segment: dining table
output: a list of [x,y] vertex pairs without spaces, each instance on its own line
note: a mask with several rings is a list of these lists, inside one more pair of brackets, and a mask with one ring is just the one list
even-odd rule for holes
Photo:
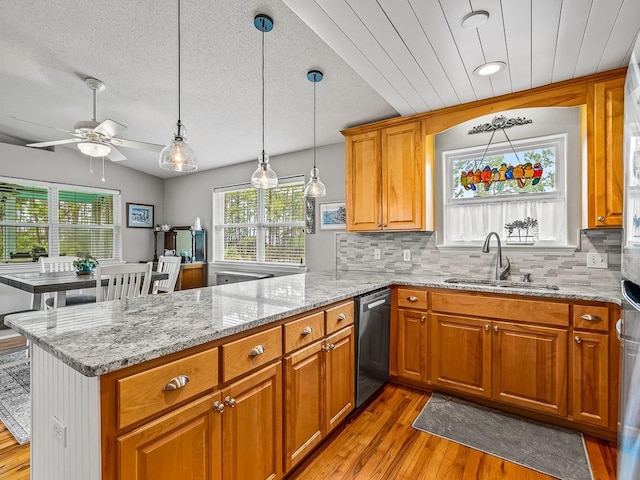
[[[96,287],[96,279],[94,274],[86,275],[77,275],[74,271],[68,272],[48,272],[44,273],[36,272],[28,272],[0,274],[0,284],[4,284],[32,294],[31,309],[38,310],[43,308],[42,295],[49,293],[55,293],[57,297],[57,306],[61,307],[66,305],[66,292],[72,290],[87,289]],[[165,280],[169,278],[168,273],[164,273],[152,271],[151,284],[157,280]],[[108,278],[104,278],[101,283],[103,286],[107,286]]]

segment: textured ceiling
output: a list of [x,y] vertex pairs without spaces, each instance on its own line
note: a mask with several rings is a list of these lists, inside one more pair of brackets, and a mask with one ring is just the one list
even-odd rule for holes
[[[640,0],[282,0],[365,79],[402,115],[409,115],[532,88],[542,85],[626,66],[629,60],[634,40],[640,29]],[[461,18],[475,10],[484,10],[490,13],[489,20],[477,29],[466,29],[461,26]],[[472,73],[477,66],[489,61],[504,61],[509,67],[491,77],[478,77]]]
[[[341,142],[339,129],[397,115],[396,111],[280,0],[182,0],[182,120],[187,128],[189,142],[197,154],[201,170],[257,159],[261,146],[261,82],[260,77],[261,33],[253,27],[253,17],[260,12],[273,17],[276,28],[265,36],[266,152],[272,156],[312,147],[312,85],[305,77],[310,68],[321,69],[326,77],[317,87],[317,145]],[[177,115],[177,12],[175,0],[111,0],[107,2],[68,0],[3,0],[0,18],[0,90],[3,94],[0,115],[0,141],[12,141],[4,135],[30,142],[65,139],[65,133],[10,118],[14,117],[71,131],[75,122],[92,118],[91,93],[82,80],[89,75],[104,81],[107,90],[98,94],[98,121],[109,118],[128,126],[122,138],[160,144],[168,143]],[[178,174],[159,170],[156,153],[120,148],[128,158],[122,164],[163,178]]]

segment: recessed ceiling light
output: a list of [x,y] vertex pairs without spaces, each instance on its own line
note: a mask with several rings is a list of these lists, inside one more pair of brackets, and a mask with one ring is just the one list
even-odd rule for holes
[[481,76],[487,76],[492,75],[506,68],[506,62],[496,61],[494,62],[489,62],[479,66],[472,72],[476,75]]
[[461,21],[461,25],[463,28],[470,29],[477,28],[482,25],[488,20],[490,15],[487,11],[481,10],[471,12],[463,17]]

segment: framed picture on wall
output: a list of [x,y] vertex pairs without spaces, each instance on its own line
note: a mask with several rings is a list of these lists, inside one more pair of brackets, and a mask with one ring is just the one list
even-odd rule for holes
[[154,226],[154,206],[145,204],[127,203],[126,206],[127,217],[126,224],[127,228],[147,228],[152,229]]
[[342,229],[346,228],[346,207],[344,202],[338,202],[334,203],[324,203],[320,204],[320,229],[324,230],[331,229]]

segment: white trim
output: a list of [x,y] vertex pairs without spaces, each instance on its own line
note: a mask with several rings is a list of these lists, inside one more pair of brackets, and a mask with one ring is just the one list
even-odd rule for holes
[[215,261],[209,263],[210,270],[213,274],[217,271],[230,270],[254,273],[254,272],[261,273],[306,273],[308,270],[306,266],[298,266],[293,264],[275,263],[261,263],[253,262],[231,261]]
[[[503,242],[502,247],[503,252],[518,254],[545,254],[565,256],[569,256],[574,255],[579,248],[578,246],[552,246],[546,247],[538,245],[530,246],[505,245]],[[481,252],[482,248],[482,243],[473,242],[465,245],[439,245],[436,247],[438,251],[445,253],[465,253],[476,254]]]
[[120,195],[122,191],[114,189],[106,189],[102,188],[71,184],[64,184],[44,181],[34,180],[26,178],[0,176],[0,182],[24,184],[33,186],[50,187],[56,187],[64,190],[70,187],[74,190],[89,193],[107,193]]

